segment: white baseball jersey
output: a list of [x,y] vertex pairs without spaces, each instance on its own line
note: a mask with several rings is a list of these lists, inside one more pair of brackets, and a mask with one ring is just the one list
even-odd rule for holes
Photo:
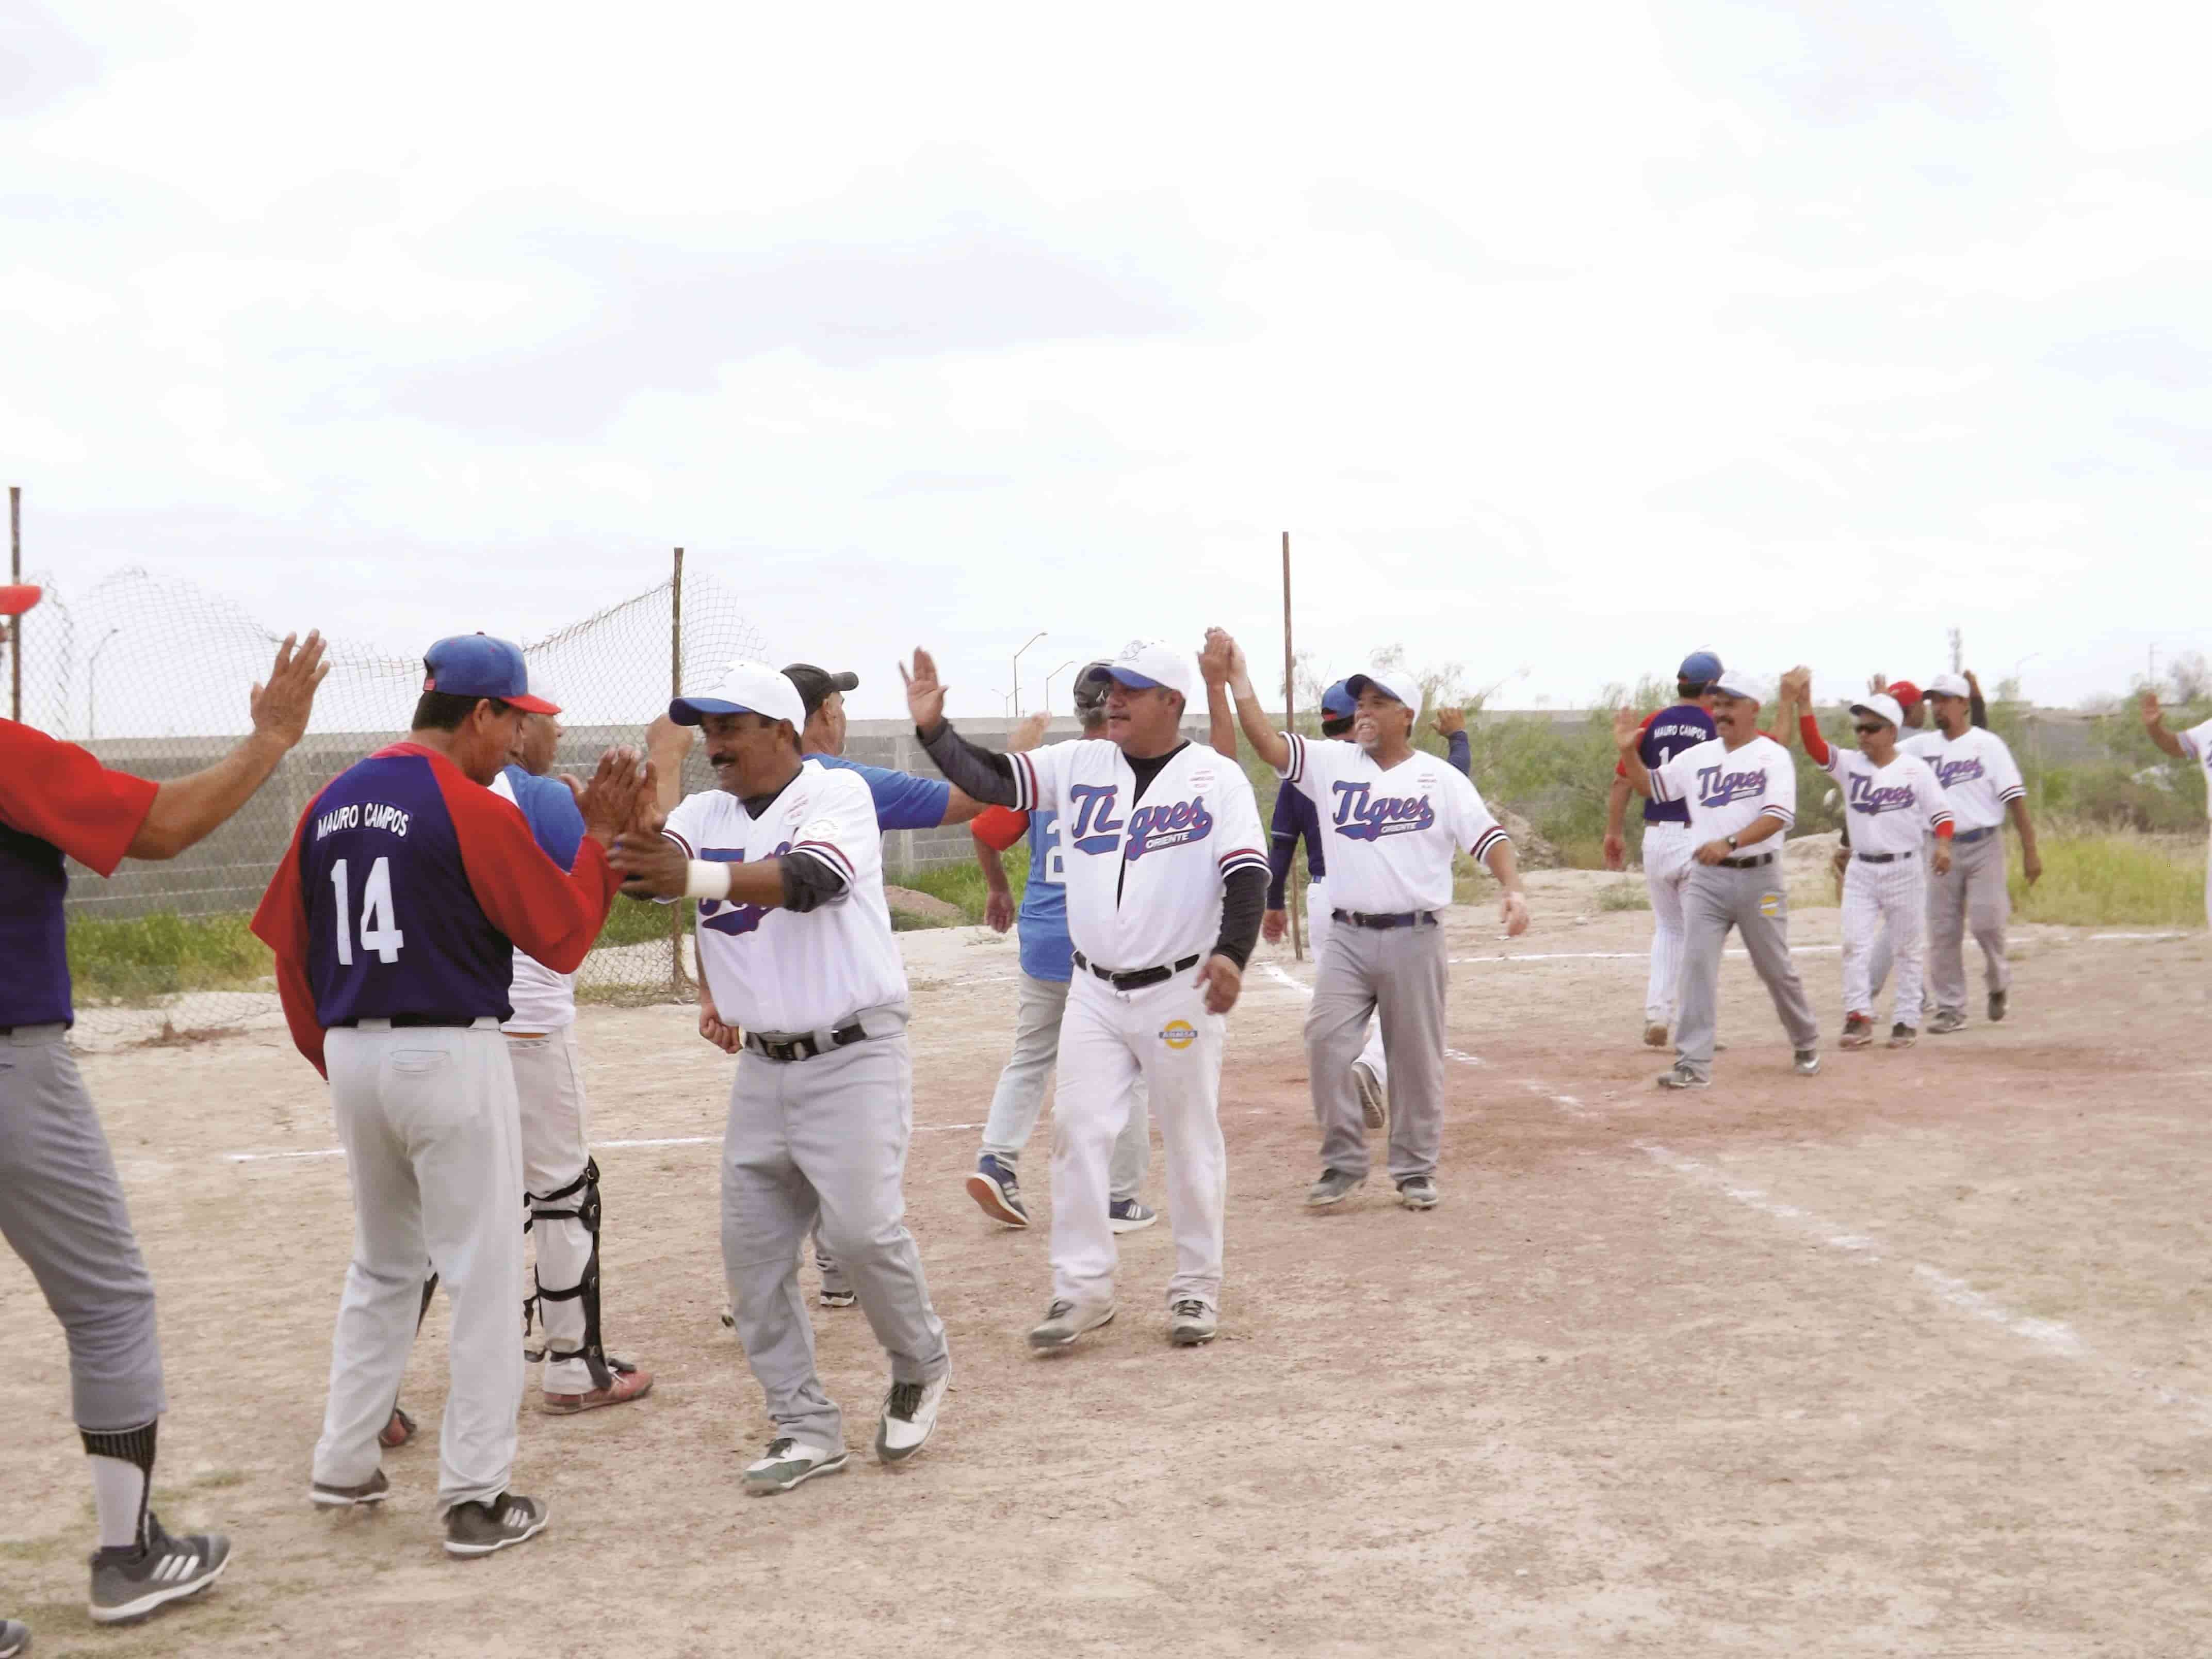
[[[517,948],[513,955],[513,977],[508,995],[514,1012],[501,1028],[511,1032],[549,1033],[573,1024],[575,1018],[574,988],[576,975],[557,973]],[[517,802],[514,787],[503,769],[489,787],[510,803]]]
[[1823,767],[1842,787],[1852,851],[1879,856],[1917,852],[1925,835],[1935,835],[1939,825],[1954,822],[1954,815],[1932,769],[1921,757],[1900,750],[1887,766],[1877,767],[1860,750],[1830,744]]
[[[1984,728],[1970,727],[1956,739],[1947,738],[1940,731],[1923,733],[1910,738],[1900,747],[1929,763],[1947,795],[1960,830],[1982,830],[2002,823],[2008,803],[2025,797],[2024,781],[2009,750],[2002,738]],[[1856,823],[1854,819],[1853,839],[1856,841]]]
[[701,901],[697,934],[700,968],[723,1021],[772,1035],[833,1030],[860,1010],[903,1003],[909,994],[884,891],[880,835],[870,788],[860,775],[808,761],[757,821],[736,796],[718,789],[689,796],[671,813],[664,832],[694,859],[738,863],[790,856],[814,858],[846,879],[844,894],[808,913],[728,901]]
[[2212,816],[2212,719],[2178,735],[2185,755],[2192,759],[2199,769],[2206,773],[2208,816]]
[[1689,806],[1691,835],[1698,844],[1741,832],[1763,816],[1777,817],[1785,832],[1795,824],[1796,773],[1790,752],[1762,733],[1732,751],[1719,737],[1686,750],[1650,773],[1652,799],[1684,802]]
[[1239,867],[1266,871],[1265,841],[1252,789],[1239,764],[1202,744],[1188,743],[1159,769],[1139,800],[1136,775],[1117,745],[1103,739],[1077,739],[1011,757],[1018,809],[1058,811],[1065,859],[1068,931],[1073,945],[1092,965],[1116,971],[1136,971],[1211,952],[1220,934],[1224,878]]
[[1328,904],[1336,908],[1359,914],[1391,915],[1444,909],[1452,902],[1454,854],[1465,849],[1480,860],[1507,837],[1471,781],[1447,762],[1420,750],[1395,767],[1384,769],[1355,743],[1310,740],[1286,732],[1291,754],[1279,775],[1314,802],[1324,841]]

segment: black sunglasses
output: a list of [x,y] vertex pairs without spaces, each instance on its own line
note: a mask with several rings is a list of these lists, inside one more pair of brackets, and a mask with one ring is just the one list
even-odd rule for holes
[[1856,723],[1854,729],[1857,733],[1863,735],[1874,734],[1885,729],[1885,723],[1875,722]]

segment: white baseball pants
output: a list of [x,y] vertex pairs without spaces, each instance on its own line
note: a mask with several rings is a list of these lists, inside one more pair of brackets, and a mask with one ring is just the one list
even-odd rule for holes
[[1683,886],[1692,861],[1695,845],[1686,824],[1659,823],[1645,825],[1642,846],[1642,860],[1654,922],[1644,1015],[1648,1024],[1671,1026],[1677,1005],[1684,945]]
[[521,1155],[514,1075],[498,1021],[486,1017],[468,1028],[392,1029],[380,1019],[327,1032],[325,1054],[337,1135],[344,1152],[357,1228],[334,1334],[328,1408],[312,1467],[314,1481],[348,1486],[367,1482],[380,1465],[377,1435],[388,1421],[416,1331],[425,1260],[440,1275],[452,1307],[449,1391],[439,1436],[441,1513],[462,1502],[488,1502],[508,1489],[525,1377],[514,1297],[521,1270]]
[[1141,1075],[1164,1143],[1167,1207],[1176,1249],[1176,1267],[1167,1288],[1167,1303],[1194,1298],[1218,1312],[1223,1272],[1227,1163],[1218,1112],[1225,1020],[1206,1011],[1193,967],[1158,985],[1122,992],[1081,969],[1075,975],[1063,1018],[1052,1171],[1053,1212],[1051,1249],[1054,1296],[1088,1308],[1113,1302],[1117,1249],[1108,1216],[1109,1167],[1115,1142],[1133,1110],[1135,1085]]
[[1847,867],[1843,887],[1841,915],[1843,1001],[1845,1013],[1873,1013],[1875,993],[1873,969],[1877,948],[1887,928],[1887,955],[1896,969],[1893,1021],[1917,1029],[1921,1023],[1927,908],[1925,866],[1917,853],[1889,864],[1871,864],[1856,854]]
[[[1324,957],[1324,945],[1335,927],[1324,879],[1310,882],[1307,895],[1310,948],[1317,969]],[[1368,1067],[1387,1095],[1390,1078],[1379,1012],[1368,1023],[1364,1043],[1355,1061]]]
[[[568,1188],[582,1175],[589,1158],[587,1113],[579,1050],[572,1024],[541,1036],[507,1038],[519,1099],[524,1187],[526,1196],[542,1200]],[[526,1265],[523,1283],[526,1299],[538,1289],[570,1290],[582,1282],[592,1255],[592,1236],[581,1220],[569,1217],[560,1218],[533,1218],[531,1231],[537,1255],[534,1279]],[[586,1316],[580,1298],[555,1298],[538,1303],[548,1352],[580,1353],[585,1341]],[[596,1386],[582,1357],[560,1361],[547,1358],[541,1379],[544,1392],[587,1394]],[[574,1209],[580,1194],[572,1194],[548,1208]]]

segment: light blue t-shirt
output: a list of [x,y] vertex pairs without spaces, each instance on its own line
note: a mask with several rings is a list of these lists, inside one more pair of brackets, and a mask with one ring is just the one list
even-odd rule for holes
[[1057,812],[1034,810],[1030,815],[1030,864],[1018,922],[1021,964],[1024,974],[1038,980],[1060,982],[1071,981],[1073,947],[1067,927],[1063,842]]
[[867,783],[873,799],[879,829],[885,831],[939,828],[943,823],[950,801],[951,787],[948,782],[857,762],[844,757],[817,753],[804,756],[826,768],[854,771]]

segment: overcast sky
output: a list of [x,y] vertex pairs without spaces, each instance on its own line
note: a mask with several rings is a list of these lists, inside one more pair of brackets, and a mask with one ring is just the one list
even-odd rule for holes
[[2054,702],[2123,688],[2151,651],[2212,650],[2212,108],[2194,9],[2168,3],[1729,3],[1405,8],[915,6],[159,6],[14,0],[0,17],[0,480],[26,486],[27,562],[75,585],[130,563],[206,582],[278,628],[313,624],[405,654],[451,630],[538,635],[659,578],[672,545],[741,589],[772,654],[859,670],[858,715],[899,712],[895,659],[917,640],[938,649],[957,712],[995,712],[1023,640],[1025,702],[1060,661],[1218,622],[1279,656],[1278,534],[1292,532],[1298,641],[1338,674],[1396,641],[1417,665],[1456,659],[1504,704],[1576,703],[1706,645],[1766,673],[1809,659],[1832,695],[1875,667],[1924,678],[1960,625],[1972,665]]

